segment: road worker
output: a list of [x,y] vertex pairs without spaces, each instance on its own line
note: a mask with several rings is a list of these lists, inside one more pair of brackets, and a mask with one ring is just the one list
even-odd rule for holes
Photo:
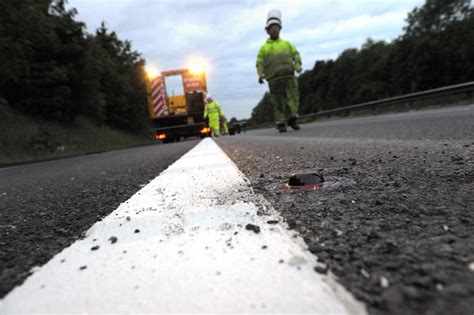
[[270,92],[270,98],[274,112],[274,117],[277,128],[279,132],[287,132],[287,125],[297,131],[301,128],[297,123],[299,101],[298,82],[294,72],[301,73],[302,69],[302,64],[300,55],[294,45],[287,41],[280,38],[279,34],[282,27],[281,14],[280,10],[270,10],[267,16],[267,20],[265,29],[269,37],[263,46],[259,50],[256,63],[259,83],[263,84],[265,79],[268,83]]
[[220,120],[223,115],[224,117],[223,111],[222,111],[218,102],[213,100],[211,96],[209,94],[206,98],[207,104],[206,102],[204,113],[204,119],[208,118],[208,124],[211,129],[212,129],[213,133],[216,137],[220,137]]

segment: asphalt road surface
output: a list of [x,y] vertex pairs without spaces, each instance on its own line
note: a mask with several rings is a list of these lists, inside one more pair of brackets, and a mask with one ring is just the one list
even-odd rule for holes
[[[303,125],[301,131],[280,134],[272,129],[253,131],[234,137],[221,138],[218,143],[250,180],[255,191],[265,196],[287,221],[289,225],[303,236],[310,249],[328,268],[318,268],[318,272],[333,272],[346,288],[367,305],[370,314],[473,314],[474,307],[474,105],[423,111],[329,121]],[[282,189],[291,173],[313,169],[329,179],[337,179],[343,184],[339,189],[310,191],[298,190],[289,191]]]
[[30,273],[32,267],[43,265],[59,252],[70,245],[97,221],[117,208],[119,204],[127,200],[142,187],[195,145],[198,141],[189,141],[172,145],[160,145],[143,147],[40,163],[0,169],[0,297],[2,297],[15,286],[23,282]]
[[474,138],[474,105],[467,106],[451,107],[382,115],[356,118],[340,119],[319,122],[305,125],[303,129],[297,133],[291,132],[281,134],[276,133],[274,129],[268,129],[248,132],[248,135],[252,135],[284,137],[349,138],[381,139],[388,140],[419,140],[423,141],[458,140],[469,140]]
[[[318,268],[317,272],[333,272],[346,288],[367,305],[370,314],[472,314],[474,302],[474,149],[474,105],[434,110],[329,121],[303,125],[302,131],[279,134],[273,129],[254,131],[232,137],[221,137],[216,141],[250,180],[255,192],[262,194],[283,216],[291,228],[299,232],[318,259],[326,264],[327,268]],[[0,169],[0,297],[25,280],[32,267],[43,264],[77,239],[95,222],[111,212],[169,165],[194,146],[197,140],[180,143],[152,146],[8,168]],[[299,170],[318,170],[327,178],[337,180],[344,185],[331,190],[302,191],[281,189],[291,173]]]

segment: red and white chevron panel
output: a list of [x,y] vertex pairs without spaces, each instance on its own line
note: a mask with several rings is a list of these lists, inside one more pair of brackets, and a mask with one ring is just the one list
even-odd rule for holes
[[166,91],[164,79],[163,77],[156,77],[151,83],[151,97],[153,106],[153,110],[155,117],[160,117],[168,114],[168,108],[166,100]]

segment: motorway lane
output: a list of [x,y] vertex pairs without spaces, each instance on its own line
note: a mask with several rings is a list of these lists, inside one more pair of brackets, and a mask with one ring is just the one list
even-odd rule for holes
[[[20,286],[11,291],[0,303],[0,314],[38,313],[71,314],[88,313],[92,314],[165,313],[273,313],[356,314],[365,315],[365,306],[354,301],[347,292],[331,278],[314,273],[315,257],[301,246],[302,240],[282,224],[279,215],[269,209],[264,201],[253,193],[246,179],[212,139],[205,139],[102,220],[93,225],[84,238],[64,250],[35,272]],[[226,178],[215,182],[214,178]]]
[[[253,131],[234,137],[222,137],[218,143],[250,180],[255,192],[262,194],[286,220],[290,227],[298,231],[314,253],[355,297],[367,303],[370,314],[471,314],[474,309],[474,160],[474,106],[462,107],[331,121],[303,125],[301,131],[279,134],[273,129]],[[325,176],[337,176],[353,179],[357,184],[347,188],[331,191],[286,191],[280,188],[292,172],[305,169],[321,171]]]
[[157,145],[116,151],[79,157],[0,169],[0,297],[25,280],[31,268],[45,263],[58,252],[72,243],[97,221],[110,213],[142,187],[199,142],[196,140],[167,145]]

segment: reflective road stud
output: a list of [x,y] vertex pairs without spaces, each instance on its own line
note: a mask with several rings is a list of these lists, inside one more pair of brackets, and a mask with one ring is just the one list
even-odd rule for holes
[[315,190],[320,188],[320,187],[325,181],[323,177],[320,173],[314,171],[312,172],[307,172],[295,173],[290,176],[288,183],[284,185],[284,188],[289,190],[292,189],[299,189],[301,188],[311,190]]

